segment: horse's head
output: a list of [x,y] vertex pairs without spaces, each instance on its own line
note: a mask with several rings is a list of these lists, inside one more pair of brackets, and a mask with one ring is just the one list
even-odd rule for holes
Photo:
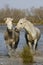
[[16,28],[19,30],[23,29],[25,25],[25,18],[22,18],[22,20],[21,18],[17,24]]
[[5,19],[5,24],[6,24],[8,29],[11,30],[13,26],[12,21],[14,20],[11,18],[5,18],[4,21]]

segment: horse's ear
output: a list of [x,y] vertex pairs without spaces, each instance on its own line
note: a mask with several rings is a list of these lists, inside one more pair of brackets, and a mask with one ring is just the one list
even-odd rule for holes
[[6,22],[7,18],[4,18],[5,23],[6,25]]

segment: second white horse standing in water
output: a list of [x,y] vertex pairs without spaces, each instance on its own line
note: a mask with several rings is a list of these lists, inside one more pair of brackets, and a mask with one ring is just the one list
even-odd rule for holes
[[27,43],[31,49],[32,48],[32,44],[31,46],[32,42],[35,43],[33,45],[33,49],[34,51],[37,47],[36,46],[38,42],[38,41],[40,38],[40,30],[36,27],[29,21],[24,18],[22,18],[22,20],[21,18],[17,24],[16,28],[20,31],[21,29],[25,29],[27,32],[27,37],[28,43]]

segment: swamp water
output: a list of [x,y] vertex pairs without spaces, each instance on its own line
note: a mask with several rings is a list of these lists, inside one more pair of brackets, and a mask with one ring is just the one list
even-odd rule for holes
[[[4,33],[6,28],[6,26],[0,26],[0,55],[4,56],[3,55],[5,56],[5,55],[7,55],[8,51],[5,44],[5,41],[4,41]],[[23,31],[20,32],[20,41],[19,40],[18,47],[17,47],[17,51],[22,50],[23,46],[26,44],[26,41],[24,36],[25,36],[25,32]],[[38,50],[41,51],[43,53],[43,25],[37,26],[41,30],[41,37],[38,43]],[[15,62],[14,64],[13,62],[11,61],[12,62],[11,64],[9,64],[4,61],[4,58],[3,59],[1,57],[0,64],[2,64],[2,65],[17,65],[18,64],[18,65],[22,65],[22,63],[21,64],[18,62],[17,63]],[[33,65],[43,65],[43,62],[39,62],[39,63],[36,62],[36,63],[34,63]],[[1,60],[3,60],[2,62]],[[6,59],[6,58],[5,58]],[[8,58],[7,58],[8,59]],[[10,60],[11,60],[11,59]],[[7,61],[8,62],[8,61]],[[10,63],[10,62],[9,62]],[[13,64],[12,63],[13,63]]]

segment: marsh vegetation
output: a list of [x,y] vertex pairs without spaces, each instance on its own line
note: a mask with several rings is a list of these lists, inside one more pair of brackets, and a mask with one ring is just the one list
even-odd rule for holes
[[28,46],[24,46],[22,52],[21,53],[21,57],[23,61],[23,63],[32,63],[33,61],[33,55],[29,47]]
[[31,8],[30,10],[28,9],[21,9],[11,8],[10,9],[8,5],[6,5],[5,8],[0,9],[0,24],[4,24],[5,23],[3,19],[7,17],[12,17],[14,19],[13,22],[15,26],[19,20],[20,19],[25,17],[33,23],[36,24],[43,24],[43,7],[37,8]]

